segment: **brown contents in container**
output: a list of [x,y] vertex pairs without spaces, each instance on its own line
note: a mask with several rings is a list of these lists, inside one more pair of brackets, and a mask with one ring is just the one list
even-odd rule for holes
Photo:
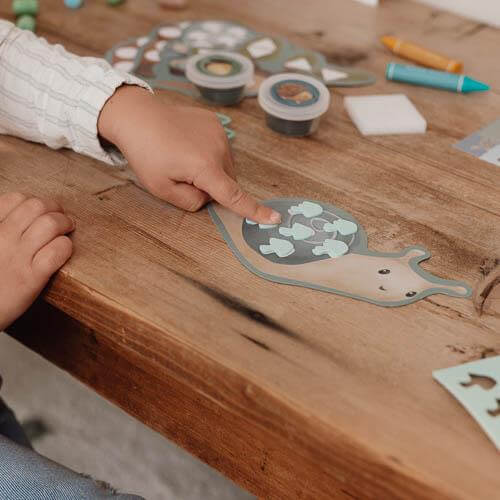
[[210,73],[215,75],[224,76],[229,74],[232,70],[232,65],[224,61],[219,61],[215,60],[210,62],[206,66],[206,70]]
[[289,100],[294,102],[298,104],[311,100],[313,97],[311,93],[307,90],[305,86],[297,83],[284,83],[278,87],[277,94],[283,99]]

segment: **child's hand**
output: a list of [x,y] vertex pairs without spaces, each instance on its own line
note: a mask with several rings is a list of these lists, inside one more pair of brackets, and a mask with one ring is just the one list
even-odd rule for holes
[[69,258],[72,252],[72,241],[64,235],[74,230],[74,223],[57,203],[53,201],[27,197],[19,193],[0,194],[0,331],[7,327],[29,307],[51,277]]
[[99,118],[98,128],[101,136],[118,147],[127,159],[143,185],[154,195],[186,210],[196,211],[212,198],[242,216],[261,223],[280,223],[280,214],[269,208],[259,204],[250,196],[243,192],[235,180],[231,151],[224,131],[214,113],[199,108],[169,106],[142,88],[131,86],[124,86],[117,90],[104,107]]

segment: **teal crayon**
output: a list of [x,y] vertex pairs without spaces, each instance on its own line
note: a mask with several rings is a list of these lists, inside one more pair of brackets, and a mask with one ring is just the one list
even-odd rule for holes
[[443,89],[459,93],[466,93],[480,91],[485,91],[491,89],[488,85],[464,75],[435,70],[427,69],[409,65],[404,65],[396,63],[388,63],[386,71],[386,79],[416,85]]

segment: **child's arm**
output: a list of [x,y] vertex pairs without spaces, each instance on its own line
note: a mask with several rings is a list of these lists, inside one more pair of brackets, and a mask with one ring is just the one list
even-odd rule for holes
[[115,147],[103,148],[99,135],[117,147],[125,155],[144,186],[157,196],[187,210],[197,210],[212,197],[243,216],[262,223],[279,222],[279,214],[259,204],[235,183],[231,152],[224,131],[213,113],[201,109],[169,106],[153,96],[144,82],[128,74],[115,70],[105,60],[72,55],[59,45],[51,45],[29,32],[17,29],[10,23],[0,20],[0,133],[15,135],[31,141],[42,142],[53,148],[69,147],[78,152],[112,164],[124,164],[124,159]]
[[148,87],[145,83],[127,74],[115,71],[102,59],[79,57],[69,53],[60,45],[52,45],[28,31],[18,29],[12,24],[6,21],[0,21],[0,132],[36,142],[44,143],[54,149],[65,147],[111,164],[123,164],[123,159],[117,152],[104,150],[99,142],[97,132],[97,120],[102,107],[117,88],[126,83]]

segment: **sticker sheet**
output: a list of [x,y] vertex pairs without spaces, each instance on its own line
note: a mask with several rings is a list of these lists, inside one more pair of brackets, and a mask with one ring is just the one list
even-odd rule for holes
[[500,167],[500,119],[479,130],[453,146],[456,148],[470,154],[480,159],[496,166]]
[[426,272],[418,263],[430,257],[430,253],[422,247],[413,246],[396,253],[384,253],[368,250],[366,232],[357,220],[349,213],[328,203],[312,200],[292,198],[270,200],[263,203],[280,212],[283,221],[278,225],[265,225],[241,218],[220,205],[213,203],[209,205],[209,212],[214,222],[234,254],[247,269],[261,277],[278,283],[301,286],[354,298],[382,306],[400,306],[410,304],[433,294],[444,294],[456,297],[469,297],[472,289],[463,282],[446,280]]
[[433,377],[449,391],[466,409],[476,421],[500,451],[500,355],[445,369],[438,370],[433,372]]
[[232,119],[228,116],[224,114],[220,113],[216,113],[216,115],[219,121],[223,127],[227,137],[229,141],[231,141],[235,138],[236,134],[235,131],[228,127],[232,123]]
[[194,97],[199,97],[199,92],[184,76],[185,61],[192,55],[213,50],[235,51],[247,56],[253,61],[256,68],[255,82],[248,86],[246,95],[251,98],[257,95],[259,83],[268,75],[288,71],[299,72],[315,76],[327,85],[334,86],[360,86],[372,84],[375,80],[374,75],[362,69],[341,67],[328,63],[321,53],[302,48],[283,37],[262,34],[238,23],[216,20],[186,21],[175,24],[164,24],[156,27],[147,35],[128,39],[116,45],[106,53],[106,58],[114,67],[132,73],[148,82],[153,88],[173,90]]

